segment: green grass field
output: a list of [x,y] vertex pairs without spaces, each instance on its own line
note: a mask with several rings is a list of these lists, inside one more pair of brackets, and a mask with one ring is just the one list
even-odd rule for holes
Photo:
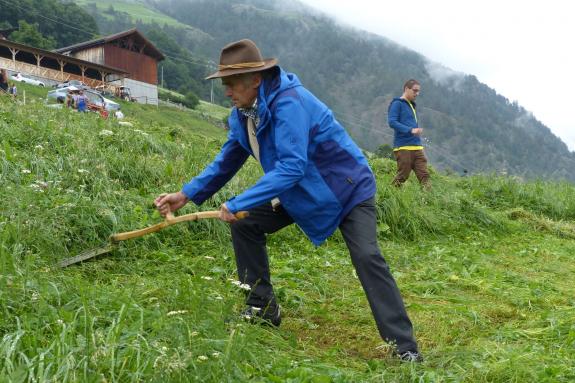
[[74,2],[79,5],[82,6],[93,3],[101,10],[106,10],[112,7],[117,11],[128,13],[132,18],[134,22],[140,20],[145,23],[168,24],[166,25],[188,28],[190,27],[160,12],[156,12],[142,4],[142,2],[138,0],[97,0],[99,1],[91,0],[75,0]]
[[[206,105],[202,113],[122,103],[129,127],[88,114],[45,108],[41,89],[29,87],[26,106],[0,96],[0,382],[504,382],[571,382],[575,380],[575,304],[572,283],[575,267],[575,188],[570,183],[530,181],[486,175],[460,178],[433,172],[433,190],[424,194],[412,179],[402,190],[389,187],[396,165],[387,159],[370,160],[378,181],[379,243],[402,292],[426,361],[421,364],[401,364],[379,337],[366,300],[339,232],[317,249],[293,226],[269,237],[272,276],[285,318],[279,330],[238,322],[233,316],[242,306],[244,292],[231,282],[237,279],[227,225],[215,220],[177,225],[148,236],[123,242],[109,255],[65,269],[53,268],[55,262],[106,243],[109,234],[141,228],[162,220],[151,204],[157,194],[176,190],[209,163],[225,139],[225,132],[201,117],[212,110],[223,111]],[[188,206],[180,213],[215,209],[224,201],[248,187],[262,172],[252,159],[230,183],[202,207]]]

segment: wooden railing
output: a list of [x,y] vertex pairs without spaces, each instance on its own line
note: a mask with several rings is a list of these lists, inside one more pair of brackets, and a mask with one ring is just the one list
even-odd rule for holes
[[71,80],[78,80],[83,82],[90,87],[95,88],[103,84],[103,81],[64,72],[44,67],[12,60],[0,57],[0,68],[4,68],[11,71],[20,72],[24,75],[28,75],[59,82],[63,82]]

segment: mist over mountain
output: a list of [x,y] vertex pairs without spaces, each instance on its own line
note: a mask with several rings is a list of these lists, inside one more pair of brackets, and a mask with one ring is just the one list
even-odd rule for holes
[[[531,178],[567,179],[574,182],[575,156],[561,140],[524,108],[502,96],[472,75],[456,72],[386,38],[343,25],[333,19],[294,0],[121,0],[104,5],[88,0],[77,1],[95,18],[101,33],[113,33],[136,26],[169,57],[163,64],[165,86],[176,89],[188,88],[209,101],[210,83],[202,79],[210,70],[208,60],[218,61],[220,49],[227,43],[243,38],[250,38],[258,44],[264,56],[278,58],[282,67],[297,74],[304,85],[313,92],[333,110],[340,121],[364,149],[375,152],[382,144],[392,144],[393,131],[387,126],[387,109],[391,99],[401,95],[403,82],[412,77],[421,81],[422,92],[417,101],[420,125],[425,129],[426,151],[432,165],[441,169],[451,169],[457,173],[500,172]],[[121,8],[127,3],[133,8],[135,4],[175,22],[167,23],[142,20]],[[225,105],[226,101],[219,86],[215,86],[215,100]]]

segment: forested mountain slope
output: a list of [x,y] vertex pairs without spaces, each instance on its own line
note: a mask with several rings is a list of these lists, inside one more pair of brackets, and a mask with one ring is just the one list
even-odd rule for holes
[[211,50],[211,57],[217,58],[219,50],[225,43],[244,37],[251,38],[257,42],[265,55],[278,57],[285,68],[297,73],[305,84],[330,106],[363,147],[372,151],[383,143],[389,143],[392,131],[386,125],[387,106],[391,98],[400,94],[403,82],[409,78],[418,78],[422,83],[423,92],[419,100],[421,125],[425,127],[431,161],[437,166],[447,166],[460,171],[465,168],[472,172],[485,171],[499,171],[528,176],[575,179],[570,170],[575,164],[575,157],[561,140],[520,106],[511,102],[477,80],[474,76],[456,73],[431,62],[421,55],[381,37],[343,27],[329,18],[306,11],[304,7],[276,1],[172,0],[156,0],[157,7],[182,22],[203,30],[214,38],[206,41]]

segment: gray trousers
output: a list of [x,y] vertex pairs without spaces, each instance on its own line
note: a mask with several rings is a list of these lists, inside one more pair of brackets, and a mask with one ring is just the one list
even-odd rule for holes
[[[376,212],[373,197],[354,207],[341,223],[339,227],[349,250],[352,261],[368,300],[380,334],[385,341],[395,343],[397,352],[417,351],[417,344],[414,338],[412,324],[407,314],[399,290],[386,262],[379,249],[376,233]],[[248,295],[246,303],[253,306],[264,307],[277,304],[271,283],[268,256],[266,249],[266,235],[275,232],[294,222],[281,206],[274,211],[269,203],[255,208],[249,211],[249,216],[231,225],[231,231],[239,279],[243,283],[249,284],[252,288]]]

